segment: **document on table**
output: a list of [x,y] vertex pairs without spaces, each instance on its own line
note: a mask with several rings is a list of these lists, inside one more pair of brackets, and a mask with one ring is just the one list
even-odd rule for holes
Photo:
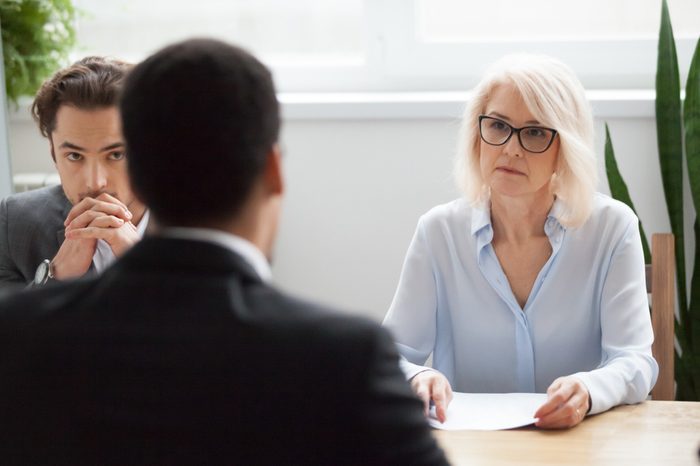
[[533,416],[536,411],[547,399],[547,394],[519,393],[492,394],[474,393],[453,393],[454,397],[448,407],[446,414],[446,422],[440,423],[435,416],[435,408],[431,406],[429,421],[430,425],[435,428],[445,430],[498,430],[515,428],[532,424],[537,421]]

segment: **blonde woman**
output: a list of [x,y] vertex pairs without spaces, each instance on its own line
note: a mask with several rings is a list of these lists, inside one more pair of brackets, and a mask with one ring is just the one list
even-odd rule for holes
[[[659,369],[651,354],[652,330],[648,309],[643,258],[637,217],[626,205],[595,192],[597,183],[592,114],[580,82],[566,65],[545,56],[509,56],[495,63],[476,88],[465,111],[454,173],[465,197],[434,208],[421,217],[407,254],[396,294],[383,324],[393,332],[403,359],[403,369],[427,409],[430,402],[436,405],[437,417],[442,421],[453,390],[463,392],[547,392],[548,401],[536,411],[537,425],[544,428],[569,428],[581,422],[584,417],[623,403],[638,403],[646,398],[656,380]],[[432,367],[423,366],[432,353]]]

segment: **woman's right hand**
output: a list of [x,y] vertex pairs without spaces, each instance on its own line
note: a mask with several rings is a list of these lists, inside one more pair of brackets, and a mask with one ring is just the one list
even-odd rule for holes
[[424,402],[424,411],[427,418],[431,400],[435,406],[437,419],[442,423],[446,420],[446,410],[453,397],[452,390],[449,382],[445,376],[439,372],[431,369],[419,373],[411,379],[410,383],[413,391]]

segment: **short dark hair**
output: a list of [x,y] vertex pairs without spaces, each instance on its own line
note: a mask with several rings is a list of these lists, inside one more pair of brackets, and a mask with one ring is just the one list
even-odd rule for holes
[[58,109],[63,105],[70,105],[80,109],[87,110],[116,106],[124,79],[132,65],[126,62],[106,57],[88,56],[57,72],[43,83],[36,95],[31,108],[32,115],[38,124],[42,135],[48,138],[55,129]]
[[192,39],[171,45],[159,51],[134,68],[124,86],[121,102],[121,114],[128,157],[128,168],[133,189],[148,206],[157,221],[165,225],[195,226],[230,218],[236,215],[247,199],[254,183],[263,171],[267,157],[277,140],[280,126],[279,107],[270,71],[252,55],[242,49],[219,41],[207,39]]

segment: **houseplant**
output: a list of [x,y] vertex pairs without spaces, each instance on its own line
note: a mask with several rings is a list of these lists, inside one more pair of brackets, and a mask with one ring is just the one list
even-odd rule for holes
[[7,93],[8,99],[16,105],[19,97],[23,95],[33,95],[43,80],[66,62],[70,51],[75,43],[75,23],[76,11],[71,0],[0,0],[0,20]]
[[[683,200],[683,163],[685,159],[695,211],[700,213],[700,41],[696,46],[687,80],[685,104],[681,105],[680,83],[675,43],[666,0],[663,0],[659,38],[656,81],[656,119],[660,166],[664,191],[672,232],[675,237],[675,254],[679,313],[675,327],[677,345],[675,359],[676,400],[700,400],[700,221],[696,218],[694,226],[695,244],[696,244],[689,300],[686,285],[686,248],[683,226],[684,211]],[[634,208],[626,186],[615,162],[609,131],[606,124],[606,168],[610,190],[613,196]],[[649,263],[649,249],[642,229],[645,258]]]

